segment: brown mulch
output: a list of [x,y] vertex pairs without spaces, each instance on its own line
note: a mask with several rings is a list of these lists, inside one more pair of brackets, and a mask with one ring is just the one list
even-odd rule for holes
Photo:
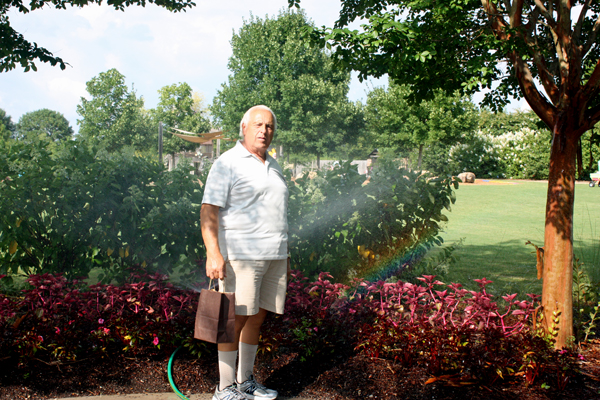
[[[518,376],[487,386],[455,376],[432,377],[427,372],[426,366],[416,366],[405,368],[391,361],[357,356],[347,358],[343,356],[330,356],[301,362],[296,355],[282,351],[280,356],[271,359],[259,357],[256,373],[258,379],[279,390],[282,396],[300,396],[322,400],[387,399],[523,399],[527,400],[542,399],[600,399],[600,338],[582,347],[581,353],[586,360],[579,362],[579,372],[573,377],[564,391],[556,391],[554,382],[536,381],[535,385],[527,386],[523,378]],[[159,392],[171,391],[167,374],[168,358],[154,357],[139,357],[131,358],[121,356],[115,359],[105,359],[101,361],[83,360],[74,364],[50,365],[39,362],[24,375],[17,370],[15,365],[5,359],[0,362],[0,399],[48,399],[60,397]],[[186,394],[212,392],[217,382],[216,355],[194,358],[183,350],[176,357],[173,368],[174,379],[180,391]],[[542,389],[543,382],[549,385],[549,389]]]

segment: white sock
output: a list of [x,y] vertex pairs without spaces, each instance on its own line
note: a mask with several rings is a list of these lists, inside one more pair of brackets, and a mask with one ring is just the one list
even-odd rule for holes
[[253,370],[258,347],[258,345],[252,345],[241,342],[239,344],[239,362],[237,375],[237,379],[238,383],[242,383],[248,379],[249,379],[250,375],[253,375]]
[[236,382],[235,381],[235,369],[238,351],[218,351],[218,364],[220,377],[219,390],[222,390]]

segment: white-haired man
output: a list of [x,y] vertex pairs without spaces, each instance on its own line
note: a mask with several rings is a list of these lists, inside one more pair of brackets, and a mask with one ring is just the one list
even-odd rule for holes
[[[220,290],[236,293],[235,343],[219,344],[218,349],[220,381],[212,400],[275,399],[278,393],[256,382],[253,371],[258,345],[260,328],[268,312],[283,314],[289,264],[288,258],[287,215],[288,190],[281,167],[267,152],[276,130],[276,116],[268,107],[260,105],[248,109],[240,124],[240,139],[232,149],[222,154],[213,165],[207,178],[201,211],[201,229],[207,252],[206,274],[210,279],[221,279]],[[236,374],[236,361],[239,355],[239,360]]]

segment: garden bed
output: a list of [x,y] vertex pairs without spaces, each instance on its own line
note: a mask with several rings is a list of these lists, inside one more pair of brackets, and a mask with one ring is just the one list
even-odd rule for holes
[[[256,375],[269,386],[277,388],[283,396],[299,396],[320,399],[380,399],[506,398],[534,399],[555,398],[600,399],[600,340],[596,337],[580,349],[555,351],[549,338],[531,324],[540,296],[529,294],[530,300],[519,300],[516,294],[503,296],[502,305],[495,302],[485,288],[492,282],[484,278],[476,280],[480,291],[470,291],[455,283],[447,285],[428,275],[416,278],[417,283],[356,281],[350,286],[331,282],[329,273],[321,273],[316,281],[312,281],[294,270],[287,291],[286,313],[282,316],[270,315],[263,326]],[[210,393],[216,385],[218,378],[215,346],[191,339],[198,293],[175,288],[160,275],[136,276],[135,281],[121,285],[94,285],[83,291],[78,289],[80,283],[67,281],[64,277],[45,274],[29,277],[30,287],[17,296],[0,296],[0,395],[0,399],[51,399],[59,397],[170,391],[167,372],[169,358],[175,349],[184,344],[174,363],[174,379],[183,393]],[[588,335],[592,321],[578,325]]]
[[[433,382],[425,366],[416,366],[405,368],[388,360],[371,358],[361,355],[349,357],[341,356],[299,361],[296,354],[283,352],[280,356],[270,359],[260,356],[257,369],[258,377],[279,390],[282,396],[299,396],[318,399],[450,399],[460,398],[477,399],[589,399],[600,398],[600,339],[582,347],[582,354],[586,360],[578,362],[579,371],[563,391],[542,388],[540,383],[528,386],[523,379],[516,377],[487,386],[474,383],[467,377],[460,375],[440,377]],[[171,391],[168,381],[167,370],[168,359],[157,357],[126,357],[121,355],[114,359],[86,360],[71,364],[49,365],[39,362],[31,365],[28,375],[15,374],[16,363],[4,359],[0,364],[0,399],[51,399],[59,397],[161,392]],[[206,393],[212,391],[217,382],[216,359],[214,355],[198,359],[182,351],[175,360],[173,369],[175,382],[183,393]],[[552,387],[555,382],[546,382]]]

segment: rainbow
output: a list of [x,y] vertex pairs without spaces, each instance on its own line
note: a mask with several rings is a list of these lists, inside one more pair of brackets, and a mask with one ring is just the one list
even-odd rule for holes
[[410,249],[399,249],[396,253],[386,257],[381,257],[372,264],[367,267],[361,272],[360,277],[368,281],[373,282],[390,279],[388,278],[398,275],[404,270],[413,266],[423,259],[429,249],[433,246],[434,238],[418,242]]

